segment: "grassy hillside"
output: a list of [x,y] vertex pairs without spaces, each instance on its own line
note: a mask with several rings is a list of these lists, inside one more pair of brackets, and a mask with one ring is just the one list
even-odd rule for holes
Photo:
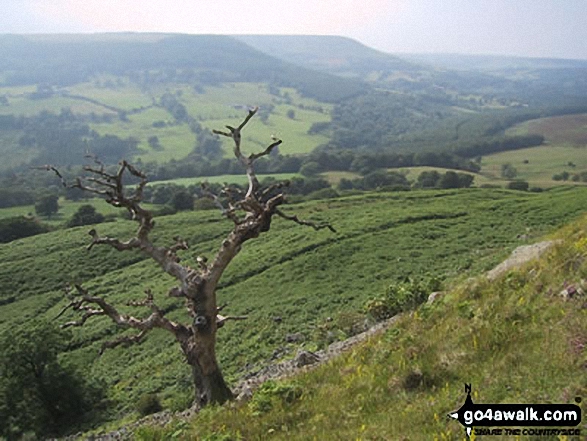
[[[562,188],[538,194],[489,189],[474,189],[455,191],[415,191],[407,193],[376,193],[324,201],[315,201],[285,208],[307,219],[331,221],[339,233],[315,232],[290,223],[275,221],[271,232],[247,244],[224,276],[219,296],[219,303],[229,302],[229,314],[249,316],[249,320],[228,324],[219,335],[219,357],[225,373],[233,381],[247,372],[253,372],[271,359],[292,354],[300,344],[285,342],[287,334],[302,333],[305,337],[304,348],[315,349],[325,343],[318,330],[328,317],[337,317],[341,312],[360,313],[366,300],[382,293],[390,283],[409,276],[437,275],[450,281],[487,270],[501,260],[513,247],[539,237],[582,213],[587,202],[587,188]],[[82,283],[93,293],[108,296],[109,300],[120,305],[143,296],[143,289],[152,288],[162,308],[166,308],[171,318],[185,317],[182,304],[164,296],[172,281],[141,255],[97,247],[90,252],[86,251],[88,226],[36,236],[0,246],[0,332],[8,329],[17,321],[55,317],[64,305],[62,287],[70,281]],[[138,398],[148,392],[158,392],[166,408],[179,409],[188,405],[192,394],[189,372],[172,340],[164,333],[156,332],[141,345],[108,351],[100,358],[97,354],[102,342],[113,338],[117,328],[108,321],[97,319],[77,331],[69,352],[62,356],[69,362],[84,367],[86,374],[104,381],[113,404],[113,417],[118,418],[132,411]],[[172,243],[172,237],[178,233],[190,243],[191,249],[182,256],[188,263],[197,255],[211,256],[231,224],[213,211],[184,213],[158,218],[153,237],[159,243]],[[97,226],[99,233],[127,238],[136,228],[130,221],[120,221]],[[282,317],[277,325],[274,317]],[[63,320],[72,319],[67,313]]]
[[[518,172],[517,178],[526,180],[534,186],[547,187],[561,184],[552,179],[553,175],[566,171],[570,173],[579,173],[587,170],[587,149],[564,146],[550,145],[500,153],[483,157],[481,173],[489,177],[500,180],[501,176],[501,170],[502,164],[511,163]],[[575,165],[570,167],[569,162]]]
[[501,164],[510,163],[518,170],[518,178],[526,180],[535,186],[548,187],[561,183],[551,179],[554,175],[566,172],[572,174],[587,172],[587,115],[581,114],[536,119],[519,124],[509,129],[506,133],[513,136],[517,135],[538,134],[545,137],[546,145],[513,151],[499,153],[483,157],[481,173],[491,179],[501,179]]
[[[585,366],[587,331],[583,295],[566,300],[558,294],[566,285],[578,286],[587,275],[587,218],[583,217],[552,236],[563,241],[538,261],[531,262],[519,270],[512,270],[492,283],[482,277],[454,286],[438,301],[405,315],[388,330],[340,357],[314,370],[284,381],[264,386],[249,403],[206,410],[188,423],[180,422],[165,430],[142,428],[135,435],[138,440],[168,439],[173,432],[178,439],[273,439],[277,440],[338,439],[355,439],[466,440],[463,427],[446,416],[464,403],[463,383],[472,383],[474,403],[575,403],[575,397],[585,397],[587,377]],[[549,440],[577,440],[581,437],[540,437]],[[490,439],[514,439],[506,436],[495,436]],[[586,428],[583,422],[578,428],[585,432]]]

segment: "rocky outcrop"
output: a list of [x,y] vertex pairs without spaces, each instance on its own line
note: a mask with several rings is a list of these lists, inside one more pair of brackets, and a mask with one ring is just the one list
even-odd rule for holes
[[510,270],[520,267],[526,263],[539,257],[546,251],[559,242],[560,241],[544,241],[533,244],[520,246],[515,249],[508,258],[486,274],[486,276],[491,282]]

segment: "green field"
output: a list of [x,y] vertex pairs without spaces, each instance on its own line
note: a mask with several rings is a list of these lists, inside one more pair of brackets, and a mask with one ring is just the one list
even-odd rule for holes
[[482,168],[480,173],[490,179],[502,180],[501,175],[501,165],[507,163],[512,164],[518,171],[517,178],[526,180],[534,186],[549,187],[561,184],[551,178],[552,176],[566,171],[571,174],[587,171],[587,114],[544,118],[528,121],[506,130],[507,135],[516,135],[539,134],[544,136],[546,145],[524,149],[499,153],[482,157]]
[[[526,180],[534,186],[549,187],[562,184],[553,180],[551,176],[566,171],[572,174],[587,171],[587,148],[564,146],[548,145],[500,153],[483,157],[481,173],[486,176],[488,180],[502,180],[500,176],[502,164],[510,163],[518,170],[517,178]],[[575,164],[575,166],[569,166],[569,162]],[[528,163],[524,163],[527,159]]]
[[506,131],[506,134],[511,135],[538,134],[543,135],[547,141],[557,145],[564,145],[580,147],[587,147],[587,114],[575,114],[562,116],[550,117],[527,121],[511,128]]
[[361,176],[359,173],[342,171],[329,171],[319,174],[324,178],[332,185],[336,185],[343,179],[347,179],[351,180],[361,178]]
[[[39,218],[43,223],[55,227],[60,227],[64,225],[82,205],[90,204],[96,208],[96,211],[105,215],[119,215],[121,211],[111,206],[101,199],[91,199],[79,201],[70,201],[63,198],[59,200],[59,211],[49,218],[45,217]],[[6,208],[0,208],[0,219],[11,217],[35,215],[35,210],[34,205],[19,206]],[[145,207],[153,208],[151,204],[146,204]]]
[[69,108],[73,113],[85,115],[92,113],[101,114],[107,113],[112,115],[112,112],[99,105],[81,100],[63,96],[57,96],[46,99],[31,99],[26,96],[19,96],[12,98],[8,98],[9,106],[0,106],[0,114],[7,115],[12,114],[17,115],[30,116],[35,115],[43,111],[55,113],[60,113],[62,109]]
[[[230,324],[219,333],[219,358],[225,372],[231,381],[264,365],[276,349],[292,355],[298,345],[285,342],[285,336],[296,331],[306,336],[303,347],[313,350],[322,343],[316,336],[316,326],[343,311],[361,311],[365,300],[381,293],[392,282],[410,275],[436,274],[451,280],[465,278],[491,268],[515,246],[535,239],[584,212],[587,201],[587,188],[569,187],[537,194],[494,189],[473,189],[454,191],[416,191],[405,193],[376,193],[286,206],[284,210],[315,221],[330,221],[339,233],[315,231],[277,219],[272,226],[272,231],[245,245],[221,281],[219,303],[229,303],[228,314],[249,315],[249,320]],[[92,293],[108,296],[109,300],[120,305],[143,296],[142,291],[147,287],[153,290],[160,306],[167,309],[171,318],[185,317],[182,305],[165,296],[172,281],[151,262],[136,253],[121,253],[102,247],[86,251],[88,226],[59,231],[0,245],[0,301],[0,332],[29,317],[53,319],[64,305],[62,287],[69,281],[83,283]],[[187,404],[192,392],[188,369],[172,339],[163,332],[156,332],[141,345],[107,351],[101,358],[96,355],[102,342],[113,337],[115,326],[107,320],[96,319],[74,333],[73,350],[64,355],[65,359],[88,370],[88,374],[105,382],[119,417],[133,411],[137,398],[148,392],[158,392],[166,408],[178,408]],[[177,233],[190,242],[191,249],[181,256],[188,264],[198,255],[211,256],[232,225],[215,211],[189,212],[157,218],[153,237],[157,244],[170,244]],[[100,233],[122,238],[131,236],[137,227],[130,222],[119,220],[96,227]],[[62,320],[70,320],[74,315],[66,314]],[[283,317],[277,326],[273,317]]]
[[[188,87],[179,85],[154,90],[150,92],[154,98],[158,98],[167,91],[172,90],[191,116],[197,120],[206,128],[223,130],[226,126],[242,119],[246,113],[246,108],[258,106],[262,109],[270,104],[275,106],[265,123],[257,119],[251,121],[244,136],[243,151],[249,153],[264,148],[271,143],[271,134],[284,140],[279,152],[286,154],[306,154],[329,139],[323,135],[308,135],[307,130],[316,122],[329,121],[330,106],[300,96],[292,89],[280,89],[282,94],[288,93],[293,104],[281,104],[284,100],[268,93],[266,84],[257,83],[229,83],[222,86],[205,88],[205,93],[199,93]],[[131,135],[140,141],[139,147],[143,151],[136,156],[145,161],[164,161],[184,158],[195,146],[195,137],[189,130],[187,124],[177,125],[173,123],[171,115],[161,108],[152,108],[128,116],[129,122],[118,121],[114,123],[93,124],[92,128],[102,135],[111,134],[125,138]],[[151,136],[157,136],[164,150],[156,152],[148,146],[147,139]],[[229,140],[224,140],[225,156],[232,157],[232,146]],[[171,125],[161,128],[153,128],[152,123],[157,121],[164,121]],[[322,107],[322,112],[299,107]],[[292,110],[296,113],[293,119],[287,117],[288,110]],[[126,89],[122,88],[121,93],[125,93]],[[136,96],[133,101],[138,104]]]
[[[226,183],[243,185],[247,183],[248,179],[246,175],[241,174],[239,175],[222,175],[207,177],[183,178],[179,178],[171,180],[157,181],[153,182],[151,185],[171,184],[184,186],[197,185],[206,182],[213,184],[222,184]],[[256,177],[261,181],[266,178],[273,178],[277,180],[288,180],[297,177],[301,177],[301,175],[294,173],[284,173],[280,174],[261,174]]]
[[[35,91],[35,87],[5,87],[0,89],[0,94],[7,97],[8,105],[0,106],[0,115],[17,115],[32,116],[44,111],[58,113],[67,108],[79,116],[106,115],[114,119],[110,122],[89,122],[90,128],[102,135],[115,135],[121,138],[133,137],[138,140],[140,152],[134,157],[143,161],[167,162],[172,159],[180,160],[186,157],[196,145],[196,139],[186,123],[176,124],[171,114],[163,108],[153,106],[166,93],[173,93],[180,103],[184,105],[191,117],[210,130],[221,129],[244,118],[247,108],[258,106],[263,111],[270,112],[265,122],[257,118],[248,125],[243,144],[243,152],[250,153],[266,147],[272,142],[271,134],[284,140],[279,152],[286,154],[303,154],[311,152],[315,147],[328,141],[328,137],[324,135],[308,135],[308,131],[313,123],[330,121],[331,105],[301,96],[294,88],[275,88],[279,95],[270,94],[266,83],[229,83],[197,90],[184,85],[170,83],[144,91],[124,77],[97,77],[94,81],[57,89],[52,97],[33,100],[29,95]],[[6,138],[3,143],[9,160],[12,152],[16,149],[14,140]],[[158,136],[162,150],[158,151],[150,147],[147,141],[152,136]],[[229,141],[223,139],[226,156],[232,157],[232,146]],[[118,111],[127,113],[125,121],[118,118]],[[154,127],[153,122],[165,122],[165,127]],[[15,165],[23,160],[20,156],[11,161]],[[289,110],[294,112],[294,118],[287,117]]]
[[[139,87],[123,77],[98,77],[94,82],[86,83],[81,83],[68,87],[67,90],[70,94],[82,96],[91,99],[95,100],[108,106],[127,111],[150,106],[153,104],[152,99],[148,94],[141,91]],[[110,87],[103,85],[109,80],[111,84],[118,83]]]

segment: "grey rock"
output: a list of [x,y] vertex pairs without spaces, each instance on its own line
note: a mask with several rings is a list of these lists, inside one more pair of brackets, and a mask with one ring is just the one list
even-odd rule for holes
[[312,352],[306,351],[300,351],[296,356],[294,360],[295,366],[299,368],[305,366],[311,365],[320,362],[320,356]]
[[434,292],[430,294],[428,298],[427,303],[429,305],[433,303],[439,299],[444,293],[440,291],[436,292]]

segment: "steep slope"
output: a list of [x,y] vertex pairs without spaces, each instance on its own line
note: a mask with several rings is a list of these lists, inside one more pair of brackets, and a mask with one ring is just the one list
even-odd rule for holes
[[[466,439],[462,426],[446,416],[461,406],[466,396],[463,383],[471,384],[474,403],[570,403],[582,403],[586,393],[587,325],[585,317],[587,262],[587,216],[559,231],[553,236],[560,242],[538,260],[531,261],[520,269],[513,269],[491,281],[483,276],[455,285],[433,303],[422,306],[411,314],[404,314],[392,327],[343,356],[313,370],[284,381],[266,383],[248,403],[207,410],[196,417],[188,424],[181,422],[164,429],[142,427],[134,436],[140,440],[162,439],[175,433],[191,440],[216,439],[366,439],[454,440]],[[578,440],[583,438],[578,435],[540,438]],[[582,423],[575,428],[584,435],[587,427]],[[491,439],[513,439],[503,433]]]

